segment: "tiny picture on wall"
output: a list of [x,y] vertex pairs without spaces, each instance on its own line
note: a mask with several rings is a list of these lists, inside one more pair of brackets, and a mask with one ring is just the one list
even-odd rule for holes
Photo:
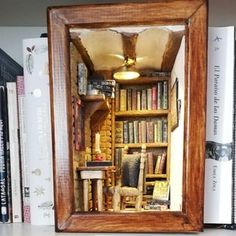
[[179,122],[178,113],[178,79],[177,77],[171,89],[170,99],[171,113],[171,120],[170,118],[171,125],[170,123],[171,127],[171,131],[172,131],[176,128],[178,127],[178,120]]

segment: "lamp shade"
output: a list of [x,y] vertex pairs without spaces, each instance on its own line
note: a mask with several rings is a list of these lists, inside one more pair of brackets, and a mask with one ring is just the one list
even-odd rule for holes
[[128,66],[126,65],[121,67],[116,71],[114,72],[113,77],[118,80],[130,80],[138,78],[140,75],[134,67],[135,66]]

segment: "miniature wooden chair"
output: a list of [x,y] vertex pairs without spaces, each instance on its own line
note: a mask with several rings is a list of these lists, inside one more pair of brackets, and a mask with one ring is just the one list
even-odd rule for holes
[[122,155],[121,166],[121,181],[112,189],[113,199],[112,198],[113,204],[113,211],[116,212],[120,211],[120,210],[124,204],[123,203],[126,197],[135,197],[135,205],[136,211],[141,211],[143,196],[144,185],[145,181],[144,175],[145,171],[144,172],[146,157],[146,146],[142,145],[141,153],[128,154],[128,147],[126,146],[123,151]]

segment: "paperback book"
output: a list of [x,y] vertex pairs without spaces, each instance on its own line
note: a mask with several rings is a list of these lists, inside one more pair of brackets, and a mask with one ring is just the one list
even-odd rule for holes
[[50,225],[54,224],[54,211],[53,188],[52,157],[52,146],[51,131],[49,87],[48,62],[48,47],[47,38],[36,38],[34,39],[27,39],[23,40],[24,71],[25,89],[24,105],[25,113],[25,130],[27,139],[25,147],[26,149],[26,157],[29,164],[28,172],[29,178],[30,208],[31,224],[38,225]]
[[207,105],[206,143],[205,183],[205,192],[204,223],[209,224],[230,224],[232,221],[232,158],[233,126],[233,110],[234,66],[234,27],[215,27],[209,28],[208,45],[208,62]]

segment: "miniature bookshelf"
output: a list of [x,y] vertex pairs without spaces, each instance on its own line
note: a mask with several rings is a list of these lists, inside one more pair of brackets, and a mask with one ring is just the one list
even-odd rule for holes
[[[146,184],[145,194],[147,194],[147,188],[150,196],[152,193],[153,189],[148,186],[154,186],[155,180],[161,179],[169,180],[169,151],[168,147],[170,144],[170,129],[168,120],[169,114],[169,94],[170,88],[169,83],[170,79],[167,75],[166,78],[160,77],[140,77],[139,79],[127,82],[128,81],[119,81],[116,87],[117,91],[116,92],[115,103],[113,108],[114,112],[115,127],[119,126],[118,129],[114,128],[114,149],[128,147],[131,152],[138,151],[143,143],[147,147],[146,174],[145,186]],[[157,161],[164,151],[165,152],[164,163],[162,160],[162,170],[159,174],[157,165],[161,163]],[[163,132],[165,132],[165,138],[163,138]],[[166,126],[165,131],[164,131],[164,125]],[[165,83],[165,90],[163,88]]]

